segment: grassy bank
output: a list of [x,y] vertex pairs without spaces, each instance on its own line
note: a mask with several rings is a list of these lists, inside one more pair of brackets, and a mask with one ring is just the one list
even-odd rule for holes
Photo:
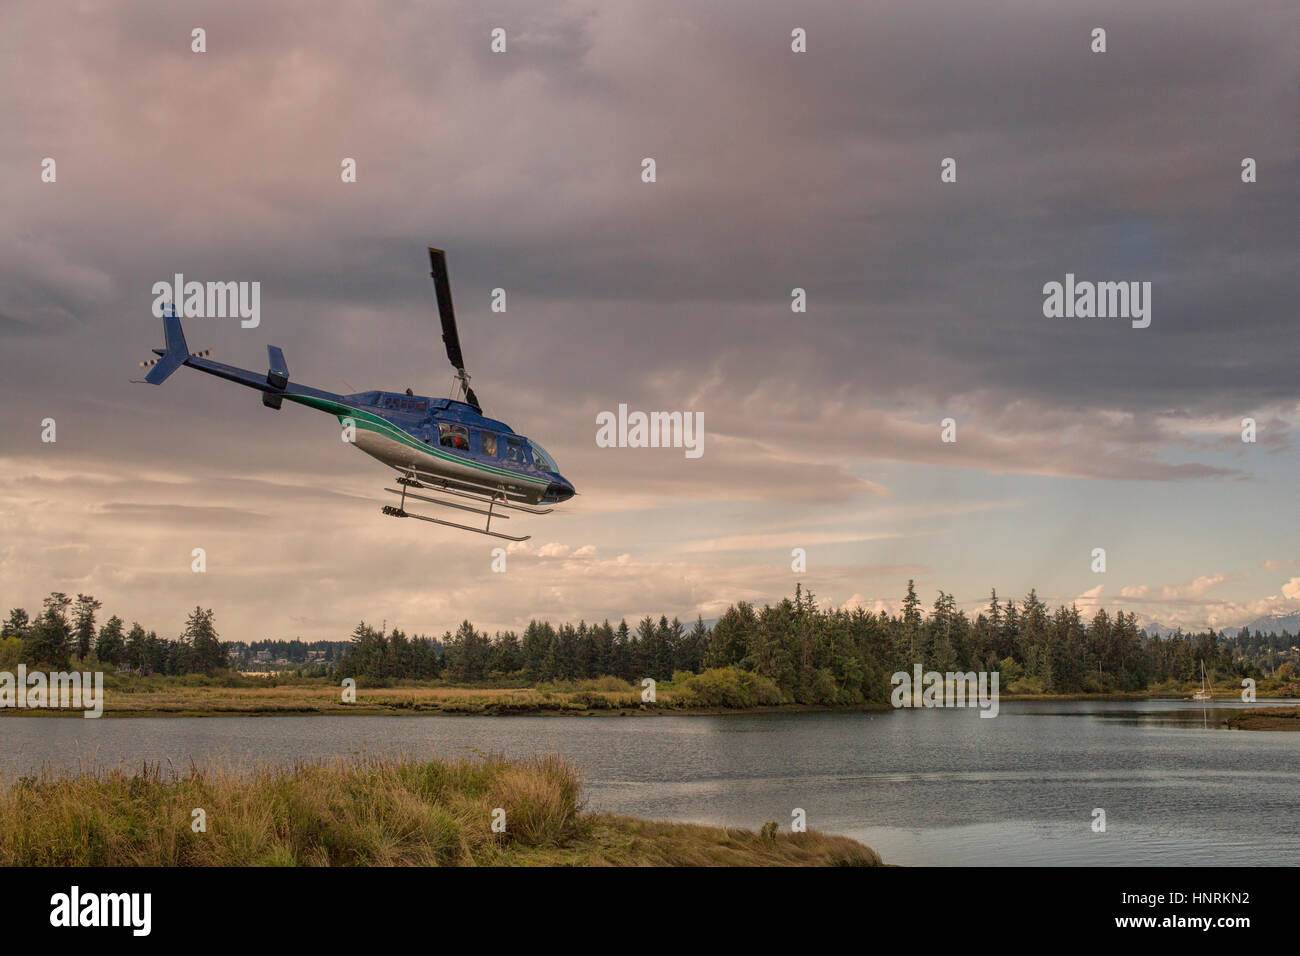
[[[461,686],[439,681],[360,681],[353,702],[344,703],[340,682],[329,678],[282,675],[264,677],[234,674],[170,676],[105,675],[104,715],[113,717],[307,715],[596,715],[711,714],[772,711],[891,710],[887,703],[799,705],[784,699],[773,682],[755,673],[724,667],[699,674],[677,673],[673,680],[658,682],[654,702],[643,702],[641,687],[614,677],[527,685],[522,679],[505,686]],[[1169,683],[1143,691],[1082,694],[1013,693],[1004,687],[999,698],[1004,701],[1127,700],[1189,697],[1200,686]],[[20,709],[0,709],[0,717],[81,716],[80,710]],[[1263,681],[1258,690],[1262,697],[1300,696],[1300,685]],[[1225,684],[1215,690],[1217,697],[1239,700],[1240,688]]]
[[1244,711],[1227,718],[1223,721],[1223,725],[1234,729],[1251,730],[1271,730],[1296,731],[1300,730],[1300,708],[1264,708]]
[[[106,675],[104,709],[105,716],[230,716],[365,714],[523,715],[631,715],[665,713],[720,713],[774,709],[791,710],[829,709],[784,703],[774,684],[759,675],[732,669],[721,669],[696,675],[682,673],[657,685],[654,703],[642,701],[642,689],[614,677],[527,686],[501,687],[466,687],[434,682],[396,681],[360,682],[353,702],[344,702],[340,683],[327,678],[285,677],[253,677],[238,675],[177,677]],[[36,717],[58,715],[56,710],[8,709],[3,715]],[[885,709],[885,705],[860,705],[857,709]],[[62,714],[79,717],[81,712],[69,710]]]
[[[851,839],[814,833],[786,834],[645,821],[629,817],[582,813],[579,777],[560,757],[548,756],[517,762],[495,757],[431,762],[369,758],[283,768],[265,767],[242,773],[219,767],[170,776],[148,765],[133,775],[120,770],[5,780],[0,797],[0,864],[29,866],[454,865],[880,865],[876,853]],[[192,830],[195,808],[205,811],[206,833]],[[492,832],[496,809],[504,810],[505,833]]]

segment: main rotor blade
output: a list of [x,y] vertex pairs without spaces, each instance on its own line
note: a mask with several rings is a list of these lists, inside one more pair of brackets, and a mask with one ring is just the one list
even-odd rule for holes
[[464,371],[464,361],[459,340],[447,269],[446,258],[444,251],[430,247],[431,272],[442,326],[442,335],[450,363],[459,371]]
[[[459,339],[451,293],[445,251],[429,247],[432,276],[442,328],[442,335],[448,358],[453,367],[464,376],[465,364]],[[481,412],[481,407],[474,393],[463,378],[465,382],[467,403]]]

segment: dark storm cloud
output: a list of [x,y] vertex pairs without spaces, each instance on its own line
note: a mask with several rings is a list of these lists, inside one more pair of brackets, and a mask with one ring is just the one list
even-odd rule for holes
[[[892,394],[934,403],[983,387],[995,406],[1011,396],[1120,407],[1213,408],[1295,400],[1285,351],[1294,298],[1296,134],[1296,24],[1283,5],[1260,4],[1243,11],[1164,5],[1133,11],[1106,4],[1058,12],[1019,2],[976,8],[922,3],[895,10],[850,12],[837,3],[791,13],[776,7],[503,9],[489,17],[468,6],[387,5],[364,25],[307,8],[231,5],[199,11],[138,6],[98,11],[57,35],[70,52],[44,59],[41,12],[23,7],[9,17],[31,34],[11,70],[44,78],[6,127],[19,131],[6,159],[9,182],[30,183],[35,154],[70,150],[58,188],[83,200],[40,221],[50,190],[23,185],[22,224],[77,263],[115,278],[114,311],[139,313],[143,286],[176,268],[206,275],[259,276],[271,307],[299,315],[288,333],[336,339],[343,306],[396,312],[397,337],[429,335],[430,307],[420,248],[431,241],[450,246],[462,310],[502,283],[520,302],[590,302],[593,312],[547,310],[543,343],[535,331],[528,357],[571,374],[532,378],[525,363],[480,354],[488,367],[562,395],[580,367],[604,366],[605,388],[621,378],[618,344],[636,351],[639,369],[703,368],[743,340],[748,370],[727,369],[738,390],[769,374],[784,355],[811,352],[817,377],[801,384],[813,399],[842,386],[877,404]],[[1041,284],[1064,276],[1152,279],[1156,320],[1145,334],[1111,323],[1043,319]],[[23,313],[37,304],[103,324],[57,267],[36,278],[2,262]],[[629,328],[615,317],[629,301],[646,301],[657,317]],[[336,181],[341,156],[357,155],[361,181],[349,192]],[[486,34],[498,21],[514,35],[508,55],[490,54]],[[1261,161],[1261,183],[1243,188],[1236,167],[1243,154]],[[809,288],[810,313],[792,317],[786,305],[792,285]],[[809,29],[810,53],[791,56],[787,36],[794,22]],[[636,178],[642,154],[659,160],[660,182],[644,187]],[[210,53],[189,53],[188,28],[204,23]],[[959,183],[939,185],[938,160],[957,156]],[[1089,53],[1088,30],[1106,25],[1110,52]],[[88,141],[58,123],[59,115],[86,121]]]
[[[1300,23],[1288,3],[1002,3],[915,2],[855,9],[839,2],[672,4],[281,3],[63,5],[12,2],[0,10],[0,201],[0,391],[7,404],[0,449],[50,481],[93,460],[138,489],[130,498],[113,484],[101,496],[143,516],[152,502],[262,514],[345,512],[378,480],[373,462],[339,448],[334,422],[292,407],[272,415],[253,394],[184,370],[160,389],[127,384],[161,338],[149,286],[173,276],[262,282],[262,326],[245,331],[233,320],[188,320],[188,341],[228,363],[259,369],[268,342],[284,347],[294,380],[342,392],[385,386],[444,395],[450,374],[440,348],[424,246],[447,248],[466,358],[488,412],[541,439],[586,492],[570,510],[603,515],[644,500],[859,501],[889,497],[888,478],[863,478],[863,463],[947,464],[992,473],[1192,483],[1254,474],[1225,435],[1244,414],[1260,418],[1262,446],[1286,451],[1295,417],[1296,183],[1300,173]],[[700,462],[595,449],[593,416],[622,402],[644,409],[702,409],[710,452]],[[1082,279],[1152,281],[1153,324],[1043,318],[1041,286],[1070,272]],[[741,585],[744,568],[702,574],[667,562],[654,587],[676,600],[716,599],[709,582]],[[603,552],[582,568],[633,588],[656,572]],[[334,529],[322,525],[277,557],[311,569]],[[253,558],[248,573],[269,596],[294,572]],[[959,454],[936,443],[938,419],[961,421]],[[439,607],[484,600],[468,577]],[[167,571],[129,570],[130,542],[114,560],[136,583]],[[39,444],[39,421],[58,419],[59,444]],[[1259,160],[1259,183],[1240,183],[1241,157]],[[489,30],[508,29],[509,53],[489,52]],[[1108,29],[1108,53],[1088,52],[1092,27]],[[809,53],[790,53],[792,27],[807,28]],[[958,183],[939,183],[939,162],[957,158]],[[358,183],[339,182],[342,158],[357,158]],[[37,535],[45,525],[16,511],[12,527]],[[790,313],[792,287],[807,289],[809,312]],[[58,160],[58,183],[39,182],[44,156]],[[505,287],[510,310],[490,313],[488,294]],[[207,29],[208,53],[189,52],[194,26]],[[658,161],[658,183],[639,182],[644,156]],[[581,607],[537,585],[547,608]],[[220,534],[221,512],[186,520]],[[45,493],[20,483],[15,502]]]

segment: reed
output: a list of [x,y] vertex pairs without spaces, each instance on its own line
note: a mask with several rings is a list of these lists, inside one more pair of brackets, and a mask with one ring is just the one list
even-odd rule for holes
[[[639,865],[879,865],[877,854],[853,840],[811,832],[795,834],[764,833],[660,822],[583,811],[579,774],[561,757],[549,754],[517,761],[494,755],[432,760],[362,756],[319,763],[243,768],[222,764],[178,770],[148,763],[135,770],[85,768],[73,773],[44,773],[0,782],[0,864],[14,866],[276,866]],[[505,832],[493,831],[493,819],[505,819]],[[201,810],[205,828],[196,832],[196,810]]]

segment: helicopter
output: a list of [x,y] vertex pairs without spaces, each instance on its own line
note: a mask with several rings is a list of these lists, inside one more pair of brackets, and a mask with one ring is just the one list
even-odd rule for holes
[[[492,529],[493,520],[509,520],[511,511],[543,516],[554,509],[542,506],[564,502],[576,494],[574,486],[560,474],[554,458],[536,442],[513,431],[506,423],[485,417],[465,369],[451,296],[445,251],[429,247],[431,271],[447,357],[455,371],[452,396],[445,399],[376,390],[344,395],[290,382],[287,363],[280,347],[268,346],[268,369],[265,375],[207,359],[210,351],[190,353],[173,303],[163,314],[165,348],[151,350],[159,357],[139,364],[149,370],[143,381],[158,386],[182,365],[261,391],[263,405],[278,411],[285,400],[334,415],[344,427],[343,439],[396,471],[396,487],[383,490],[401,497],[398,506],[384,505],[383,515],[420,520],[515,542],[530,540],[530,535],[514,536]],[[410,499],[487,516],[483,528],[405,510]],[[452,500],[471,499],[473,505]]]

